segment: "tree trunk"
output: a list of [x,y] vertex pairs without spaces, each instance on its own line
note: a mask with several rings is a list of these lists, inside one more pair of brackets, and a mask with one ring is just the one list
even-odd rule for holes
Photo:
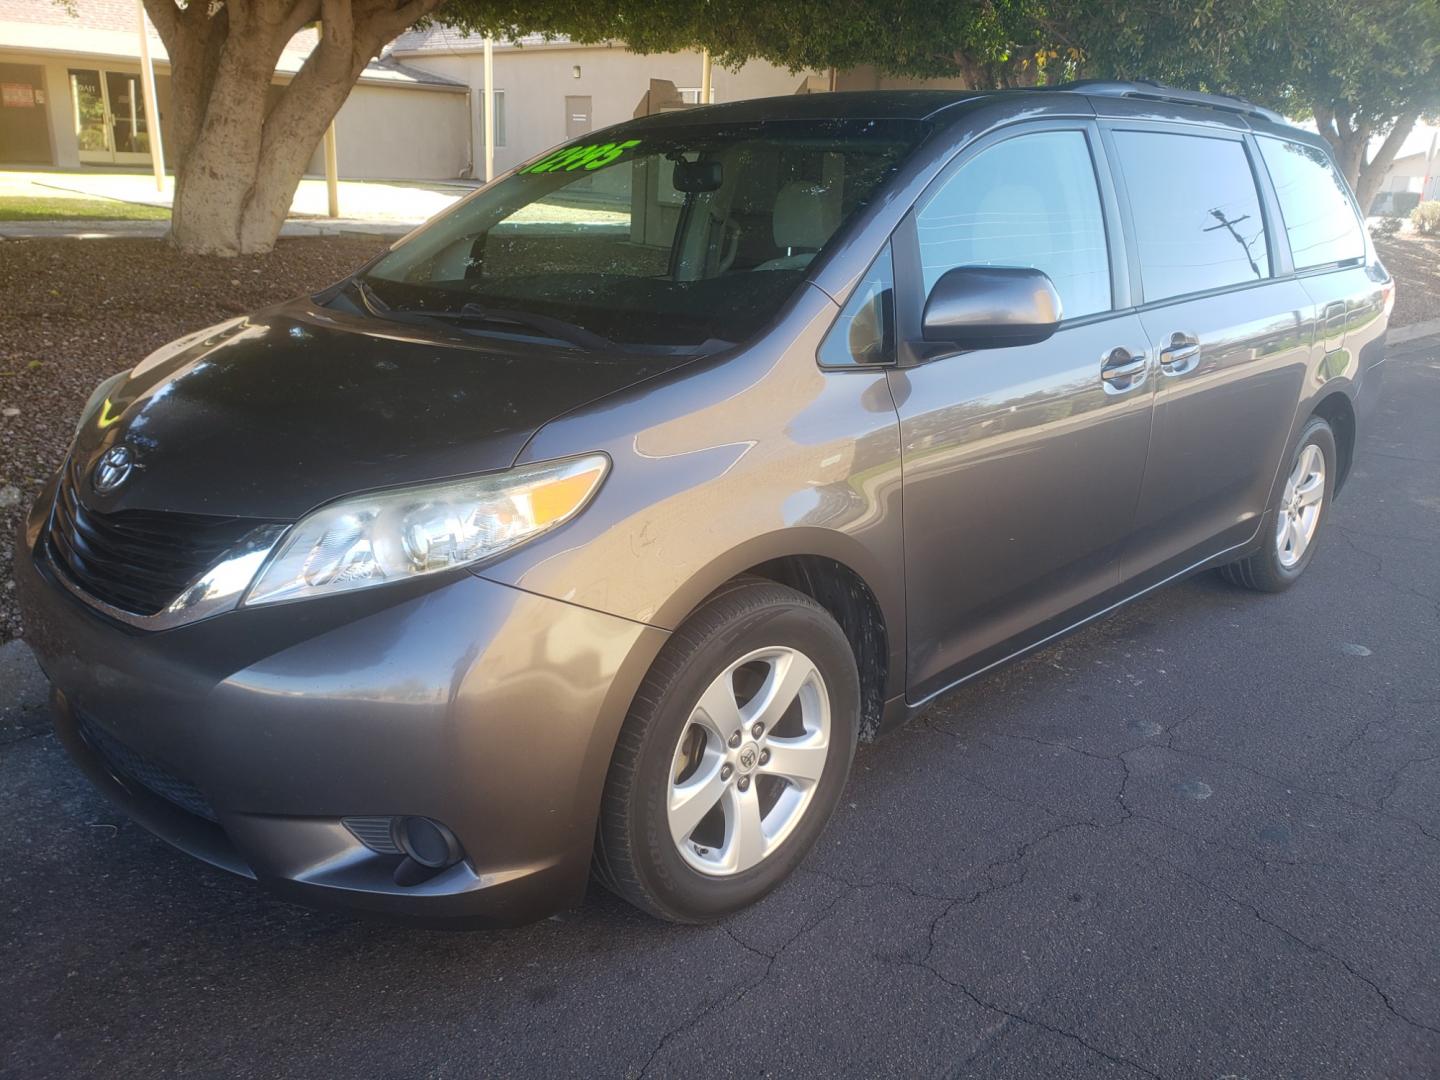
[[1385,126],[1350,115],[1344,103],[1319,102],[1312,106],[1320,133],[1332,145],[1339,168],[1355,194],[1362,213],[1367,215],[1383,181],[1400,148],[1418,121],[1418,112],[1405,113],[1391,121],[1387,136],[1373,158],[1368,158],[1368,144],[1377,130],[1385,130]]
[[1363,212],[1368,215],[1371,206],[1379,192],[1380,186],[1405,140],[1413,129],[1418,120],[1418,113],[1408,113],[1399,118],[1372,159],[1360,168],[1355,187],[1356,196]]
[[[198,2],[179,9],[173,0],[144,0],[172,60],[171,159],[177,176],[169,237],[179,249],[192,253],[223,256],[268,252],[273,246],[310,157],[371,57],[400,31],[439,5],[440,0],[371,0],[362,8],[353,0],[231,0],[216,9]],[[272,86],[276,63],[291,36],[319,15],[322,29],[320,41],[289,85]]]

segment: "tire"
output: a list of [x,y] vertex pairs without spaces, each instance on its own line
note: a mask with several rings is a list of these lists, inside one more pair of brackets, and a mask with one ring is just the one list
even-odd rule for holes
[[[1337,456],[1333,430],[1324,419],[1317,416],[1310,419],[1302,431],[1297,449],[1288,466],[1284,483],[1264,517],[1262,525],[1263,546],[1256,553],[1219,568],[1220,575],[1234,585],[1261,592],[1282,592],[1296,582],[1313,558],[1333,498]],[[1323,474],[1319,479],[1320,502],[1314,504],[1313,525],[1294,514],[1297,477],[1306,461],[1316,462],[1316,453],[1323,464]],[[1288,518],[1294,527],[1287,547],[1287,537],[1282,528]],[[1296,544],[1303,535],[1304,543],[1297,555]],[[1302,481],[1314,475],[1308,468]]]
[[[612,891],[644,911],[664,920],[694,923],[716,920],[754,903],[782,882],[813,847],[840,799],[853,757],[859,728],[860,694],[856,660],[844,633],[827,611],[806,595],[762,578],[737,579],[710,597],[666,642],[637,694],[619,737],[606,780],[595,857],[596,876]],[[794,770],[794,779],[781,778],[781,769]],[[794,688],[796,696],[782,709],[785,696]],[[752,725],[769,721],[757,737]]]

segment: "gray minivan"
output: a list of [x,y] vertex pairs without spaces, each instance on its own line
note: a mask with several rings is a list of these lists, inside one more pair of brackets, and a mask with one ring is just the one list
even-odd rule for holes
[[629,121],[542,156],[481,189],[328,290],[184,337],[96,388],[64,465],[29,514],[15,570],[29,639],[54,687],[55,724],[68,750],[103,791],[164,840],[297,900],[442,925],[513,925],[579,902],[591,876],[663,919],[711,920],[757,900],[805,858],[839,800],[855,749],[943,692],[1179,576],[1214,567],[1240,586],[1279,592],[1305,571],[1379,386],[1393,287],[1323,141],[1246,102],[1138,83],[1085,83],[1023,92],[822,94],[708,107]]

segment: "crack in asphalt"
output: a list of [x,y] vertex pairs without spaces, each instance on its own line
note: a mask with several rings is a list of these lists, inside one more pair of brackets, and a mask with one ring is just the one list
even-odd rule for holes
[[1332,800],[1351,809],[1378,816],[1410,826],[1432,841],[1440,842],[1440,834],[1433,833],[1422,822],[1403,814],[1388,810],[1381,806],[1367,806],[1339,793],[1313,788],[1289,778],[1278,776],[1239,762],[1180,748],[1170,748],[1173,753],[1220,766],[1233,768],[1283,787],[1288,791],[1300,792],[1319,798]]
[[[1440,761],[1440,753],[1433,753],[1425,756],[1410,759],[1405,761],[1393,771],[1387,781],[1388,787],[1384,794],[1379,797],[1379,806],[1388,813],[1396,813],[1388,810],[1386,803],[1396,794],[1405,772],[1414,767],[1436,761]],[[1405,815],[1400,815],[1411,822],[1425,832],[1424,826]]]
[[[1072,1041],[1089,1051],[1115,1064],[1129,1067],[1145,1075],[1159,1080],[1160,1074],[1134,1060],[1095,1044],[1081,1035],[1037,1018],[982,998],[967,985],[941,971],[933,962],[938,927],[957,907],[971,905],[986,897],[1021,884],[1027,877],[1021,863],[1034,848],[1055,836],[1075,828],[1103,829],[1110,827],[1086,821],[1071,821],[1048,829],[1038,837],[1019,843],[1011,855],[986,863],[985,875],[991,884],[970,895],[954,899],[932,919],[927,931],[927,950],[919,961],[898,960],[897,964],[916,967],[929,973],[946,985],[963,994],[978,1006],[1014,1021],[1046,1031]],[[992,875],[1001,866],[1021,866],[1018,876],[1008,881],[996,882]]]
[[1162,1080],[1162,1074],[1130,1058],[1096,1045],[1077,1033],[983,999],[966,985],[949,977],[927,964],[911,964],[928,972],[945,985],[963,994],[978,1006],[1016,1022],[1042,1030],[1074,1042],[1090,1052],[1118,1066],[1126,1067],[1156,1080]]
[[[1122,773],[1116,797],[1123,813],[1119,821],[1107,822],[1073,819],[1054,826],[1032,840],[1021,843],[1013,855],[986,864],[986,877],[999,865],[1020,862],[1035,846],[1074,827],[1105,831],[1135,821],[1144,821],[1200,842],[1240,854],[1269,869],[1273,862],[1259,853],[1198,835],[1132,809],[1124,800],[1132,777],[1128,756],[1145,751],[1166,752],[1239,769],[1287,789],[1333,800],[1349,808],[1377,814],[1411,826],[1436,839],[1421,823],[1384,808],[1385,801],[1393,795],[1406,769],[1440,759],[1440,753],[1409,759],[1392,772],[1389,791],[1380,798],[1380,808],[1370,808],[1331,792],[1320,791],[1236,762],[1212,757],[1174,746],[1176,729],[1199,712],[1197,708],[1162,730],[1165,741],[1149,741],[1112,754],[1103,754],[1059,741],[1009,733],[988,732],[984,734],[1066,751],[1092,759],[1119,763]],[[1258,907],[1152,853],[1131,841],[1130,846],[1144,858],[1163,864],[1181,876],[1249,912],[1256,920],[1305,948],[1332,960],[1372,990],[1394,1017],[1419,1030],[1440,1034],[1440,1029],[1404,1012],[1385,989],[1338,953],[1307,940],[1261,912]],[[961,904],[972,904],[999,888],[988,888],[954,899],[932,920],[928,932],[929,946],[923,959],[914,963],[966,995],[981,1006],[1069,1037],[1108,1059],[1158,1077],[1137,1062],[1111,1054],[1075,1035],[979,998],[972,990],[936,969],[932,961],[938,925]],[[964,737],[925,718],[924,727],[958,741]],[[1288,860],[1276,860],[1286,865],[1321,865]],[[1002,887],[1007,888],[1024,880],[1024,873]],[[1030,804],[1047,813],[1055,813],[1046,806]],[[1399,710],[1392,701],[1392,718]]]
[[1384,568],[1384,557],[1370,550],[1357,541],[1356,537],[1364,534],[1356,533],[1341,524],[1332,521],[1329,526],[1344,539],[1351,549],[1373,561],[1375,577],[1396,591],[1420,600],[1430,605],[1438,616],[1440,613],[1440,598],[1422,591],[1409,584],[1397,581],[1387,575]]
[[652,1051],[639,1071],[633,1074],[637,1079],[645,1077],[660,1054],[670,1043],[697,1027],[708,1018],[736,1004],[768,981],[779,957],[797,941],[825,921],[831,913],[850,892],[840,892],[803,924],[771,954],[745,941],[726,924],[718,924],[718,929],[747,951],[765,960],[765,965],[758,977],[703,1007],[686,1020],[665,1033]]
[[1352,965],[1346,958],[1326,947],[1307,940],[1285,926],[1264,915],[1257,906],[1198,876],[1190,873],[1171,861],[1158,856],[1149,855],[1154,861],[1165,865],[1180,876],[1250,913],[1260,923],[1277,931],[1290,940],[1308,950],[1326,957],[1341,965],[1347,972],[1366,985],[1377,995],[1388,1011],[1401,1021],[1417,1029],[1440,1035],[1440,1028],[1411,1016],[1400,1009],[1385,990],[1375,981]]

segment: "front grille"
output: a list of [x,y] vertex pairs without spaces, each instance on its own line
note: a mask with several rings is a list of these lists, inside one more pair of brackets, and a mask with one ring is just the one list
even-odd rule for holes
[[167,766],[133,749],[84,716],[78,716],[78,725],[81,735],[119,778],[138,784],[154,794],[191,814],[212,822],[218,821],[209,802],[197,788],[177,775]]
[[77,467],[72,461],[64,468],[46,541],[49,556],[74,584],[104,603],[134,615],[149,616],[162,611],[190,585],[263,522],[253,519],[129,509],[107,514],[86,508],[79,495],[81,485]]

